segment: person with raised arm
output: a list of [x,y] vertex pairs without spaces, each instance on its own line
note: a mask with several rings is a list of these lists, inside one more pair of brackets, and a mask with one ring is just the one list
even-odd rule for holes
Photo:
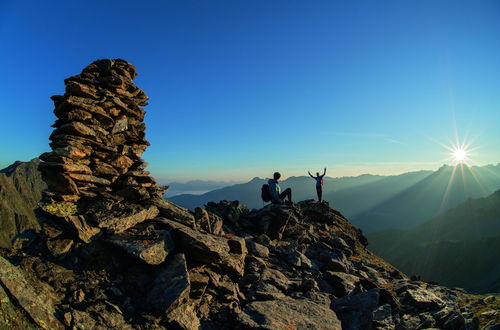
[[316,177],[314,176],[308,171],[309,176],[314,179],[316,180],[316,193],[317,191],[318,201],[321,202],[322,200],[322,186],[324,183],[323,177],[326,175],[326,167],[324,168],[324,172],[321,176],[318,171],[316,174]]

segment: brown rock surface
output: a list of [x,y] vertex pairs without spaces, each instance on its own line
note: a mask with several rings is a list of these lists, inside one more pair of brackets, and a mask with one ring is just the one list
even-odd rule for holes
[[55,316],[55,311],[54,304],[57,300],[54,294],[47,290],[43,292],[36,292],[32,284],[25,280],[26,276],[23,271],[13,265],[5,259],[0,256],[0,283],[15,299],[21,307],[40,328],[49,330],[54,329],[64,329],[64,326],[59,322]]

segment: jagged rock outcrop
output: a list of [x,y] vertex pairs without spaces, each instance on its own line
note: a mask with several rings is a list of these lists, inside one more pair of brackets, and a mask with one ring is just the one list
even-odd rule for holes
[[[132,82],[136,70],[124,60],[99,60],[83,70],[82,74],[66,80],[66,95],[55,98],[56,129],[51,136],[53,151],[42,156],[44,162],[40,167],[49,188],[41,204],[41,230],[39,234],[20,239],[2,261],[5,265],[0,274],[0,296],[6,299],[8,311],[20,311],[27,319],[4,318],[18,327],[64,328],[183,329],[414,329],[418,328],[477,329],[479,322],[474,312],[487,304],[478,297],[460,291],[410,279],[366,249],[367,242],[361,232],[327,204],[307,201],[289,206],[268,206],[262,209],[250,211],[238,202],[211,203],[192,212],[159,198],[162,191],[144,169],[146,164],[139,158],[148,143],[144,140],[143,107],[147,98]],[[13,283],[12,274],[27,280]],[[44,294],[50,299],[39,301]]]

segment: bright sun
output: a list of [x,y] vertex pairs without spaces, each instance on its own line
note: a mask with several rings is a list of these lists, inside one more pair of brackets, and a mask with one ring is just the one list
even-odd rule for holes
[[471,146],[473,141],[460,141],[458,138],[454,141],[450,141],[450,145],[440,144],[449,151],[448,156],[446,160],[450,161],[453,165],[464,164],[470,167],[471,158],[475,155],[474,152],[475,148]]
[[455,161],[455,162],[460,163],[464,162],[466,160],[467,156],[467,151],[463,149],[459,148],[453,151],[453,157]]

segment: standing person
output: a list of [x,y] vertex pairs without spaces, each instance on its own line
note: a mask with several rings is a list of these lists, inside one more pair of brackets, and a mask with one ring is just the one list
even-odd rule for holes
[[318,171],[316,174],[316,177],[315,177],[308,171],[309,176],[314,179],[316,180],[316,189],[319,203],[320,202],[322,201],[322,188],[323,182],[324,184],[323,178],[326,174],[326,167],[325,167],[323,175],[320,175]]
[[290,188],[285,189],[282,193],[280,193],[280,189],[279,182],[281,175],[278,171],[273,174],[273,179],[268,179],[269,191],[272,199],[272,203],[275,204],[284,204],[285,202],[285,198],[288,197],[288,203],[292,204],[292,192]]

